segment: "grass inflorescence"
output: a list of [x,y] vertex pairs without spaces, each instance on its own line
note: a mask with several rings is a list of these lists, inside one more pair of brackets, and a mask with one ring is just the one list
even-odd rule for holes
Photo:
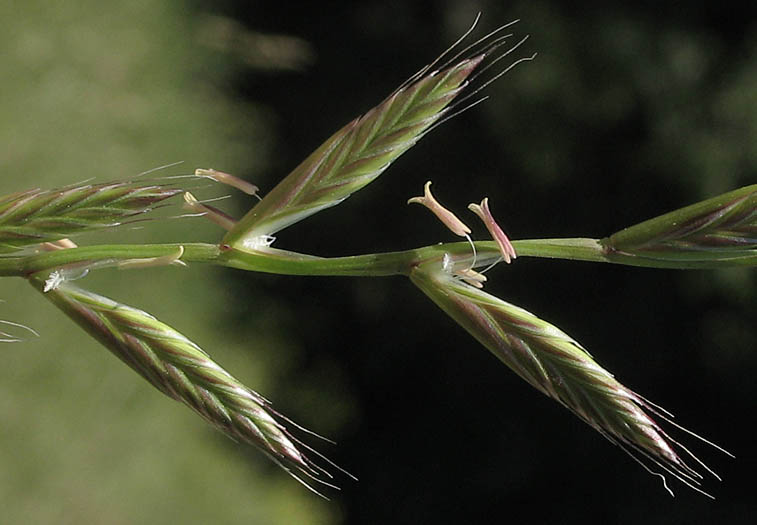
[[[294,275],[405,276],[492,353],[534,388],[560,403],[655,474],[668,473],[698,491],[703,477],[686,461],[715,474],[664,431],[658,421],[670,419],[664,411],[619,382],[576,341],[555,326],[482,290],[486,277],[474,269],[532,256],[666,268],[710,268],[757,265],[757,187],[749,186],[652,219],[605,238],[529,239],[510,241],[490,212],[487,199],[468,207],[482,219],[494,241],[472,241],[469,228],[432,198],[429,181],[424,195],[410,200],[426,205],[455,233],[469,242],[440,244],[404,251],[328,258],[271,248],[273,234],[324,209],[335,206],[382,174],[393,162],[439,124],[471,106],[467,101],[527,57],[518,59],[475,87],[475,80],[525,42],[523,38],[504,52],[498,51],[512,36],[502,33],[508,23],[461,50],[463,38],[433,62],[409,78],[378,105],[340,129],[289,174],[239,221],[185,193],[185,205],[195,214],[211,218],[229,231],[219,242],[189,243],[78,246],[66,238],[83,231],[113,227],[137,218],[183,190],[145,182],[84,183],[56,190],[29,190],[0,198],[0,276],[24,277],[50,301],[162,393],[185,404],[231,438],[254,444],[306,485],[305,477],[330,486],[331,475],[308,457],[307,450],[330,462],[296,439],[286,428],[287,419],[273,411],[270,403],[224,370],[197,344],[148,313],[74,286],[70,281],[101,267],[138,268],[154,265],[213,264],[252,271]],[[211,169],[198,169],[194,175],[226,184],[256,196],[257,187],[231,175]],[[0,331],[0,341],[17,339],[7,331]]]

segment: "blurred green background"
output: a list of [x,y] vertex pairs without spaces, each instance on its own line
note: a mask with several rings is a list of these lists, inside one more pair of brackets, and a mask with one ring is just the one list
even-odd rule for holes
[[[249,447],[234,444],[181,406],[165,398],[121,364],[21,282],[5,279],[0,288],[0,318],[24,323],[40,332],[41,338],[0,347],[5,362],[0,367],[0,523],[57,523],[328,523],[339,511],[307,492]],[[253,179],[265,167],[270,141],[260,106],[229,97],[225,86],[234,64],[201,42],[212,21],[203,10],[181,1],[97,2],[1,2],[0,70],[4,71],[0,99],[0,194],[37,186],[47,188],[94,178],[100,181],[131,177],[143,171],[183,159],[184,165],[159,173],[176,176],[201,167],[215,166]],[[236,314],[227,305],[233,290],[223,273],[206,268],[190,268],[186,271],[106,272],[88,279],[87,286],[117,299],[145,309],[187,334],[252,386],[268,394],[289,345],[272,329],[264,332],[246,324],[231,331],[221,321]],[[122,242],[174,239],[218,240],[220,232],[210,224],[168,220],[167,224],[146,223],[95,239]],[[177,206],[163,215],[180,214]],[[251,311],[258,300],[250,293]]]
[[[757,324],[755,270],[674,272],[520,259],[515,266],[493,269],[487,289],[546,318],[580,340],[622,382],[676,413],[680,422],[736,453],[736,461],[693,445],[726,481],[707,485],[719,499],[714,503],[679,486],[672,500],[655,479],[566,411],[535,392],[492,358],[404,280],[311,279],[258,275],[201,267],[97,273],[87,278],[87,287],[149,311],[199,343],[223,365],[297,421],[340,442],[338,446],[309,442],[360,477],[327,503],[310,494],[251,448],[235,444],[159,393],[83,334],[21,281],[4,280],[0,288],[0,319],[23,322],[40,332],[41,338],[0,347],[0,505],[3,523],[483,523],[516,519],[521,523],[751,523],[756,512],[750,477],[757,464],[753,434]],[[188,174],[196,167],[212,167],[243,176],[266,190],[341,125],[372,106],[459,36],[482,10],[481,32],[520,17],[516,33],[533,35],[521,54],[540,53],[536,61],[519,67],[487,90],[490,100],[434,131],[368,189],[280,235],[277,246],[326,255],[400,249],[451,239],[426,215],[403,204],[431,177],[439,199],[455,210],[486,195],[512,237],[600,236],[680,206],[757,181],[757,11],[709,2],[683,8],[675,2],[585,2],[569,7],[556,1],[502,2],[479,0],[317,3],[295,9],[283,2],[175,2],[2,2],[0,42],[0,195],[36,186],[53,187],[87,179],[112,180],[181,160],[164,175]],[[217,240],[218,229],[197,221],[165,220],[80,241]],[[241,197],[218,205],[239,216],[252,203]]]

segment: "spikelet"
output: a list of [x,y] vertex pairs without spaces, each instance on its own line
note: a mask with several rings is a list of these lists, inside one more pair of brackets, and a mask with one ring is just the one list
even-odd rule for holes
[[33,244],[59,240],[80,232],[117,226],[151,210],[159,203],[181,192],[180,190],[159,185],[128,182],[113,182],[115,183],[87,184],[51,190],[35,189],[0,197],[0,253],[12,251]]
[[[463,265],[447,256],[444,261],[430,260],[418,265],[410,275],[412,282],[484,346],[530,385],[563,405],[613,443],[618,445],[651,472],[650,463],[658,466],[697,491],[710,495],[698,488],[703,477],[687,464],[676,450],[676,445],[682,450],[689,451],[668,436],[652,417],[653,413],[669,421],[660,409],[620,383],[606,370],[600,366],[580,344],[561,330],[521,308],[499,299],[457,277],[456,266],[465,267],[467,259],[459,258]],[[691,454],[694,461],[716,477],[714,473]]]
[[[220,366],[196,344],[177,331],[143,311],[76,287],[66,281],[50,288],[46,276],[37,274],[29,281],[69,317],[162,393],[188,406],[212,425],[231,438],[255,445],[304,485],[317,493],[300,475],[328,486],[335,487],[322,479],[333,476],[309,459],[300,447],[307,447],[299,443],[287,430],[280,421],[285,418],[272,410],[269,401],[247,387]],[[323,460],[335,465],[319,455]]]
[[[512,36],[502,34],[508,23],[449,58],[445,58],[472,32],[473,27],[433,63],[423,68],[392,93],[380,104],[349,123],[333,135],[299,165],[246,214],[224,238],[223,243],[235,249],[249,251],[260,249],[260,240],[322,210],[336,205],[377,178],[401,155],[413,146],[436,125],[465,109],[454,109],[520,62],[534,58],[522,58],[481,85],[459,97],[469,84],[473,72]],[[524,38],[509,49],[482,66],[481,73],[516,49],[524,42]]]
[[757,264],[757,185],[750,185],[668,213],[625,229],[601,240],[604,255],[611,261],[627,264],[641,264],[649,266],[670,266],[678,268],[711,267]]

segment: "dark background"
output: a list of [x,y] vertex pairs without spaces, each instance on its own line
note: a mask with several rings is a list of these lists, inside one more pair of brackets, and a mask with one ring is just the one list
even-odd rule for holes
[[[306,278],[235,274],[238,286],[264,297],[267,315],[239,299],[237,321],[284,329],[298,347],[274,391],[266,392],[283,412],[340,443],[317,447],[361,478],[358,483],[342,479],[343,492],[331,494],[346,523],[587,523],[751,523],[755,514],[752,474],[757,466],[754,433],[757,314],[754,270],[686,271],[653,270],[523,258],[492,271],[486,289],[551,321],[583,343],[623,383],[675,413],[679,422],[735,453],[735,461],[681,433],[674,433],[724,478],[723,484],[708,479],[704,487],[718,498],[714,502],[669,479],[677,498],[671,498],[656,479],[560,406],[530,388],[484,350],[404,279]],[[296,37],[308,44],[302,62],[293,72],[240,65],[229,81],[228,93],[264,105],[273,149],[261,187],[264,192],[342,124],[376,104],[397,85],[453,42],[482,10],[478,36],[517,17],[516,35],[532,35],[517,56],[540,53],[535,61],[521,65],[486,90],[491,99],[434,131],[370,186],[341,205],[281,233],[275,246],[328,256],[402,249],[453,239],[426,213],[403,203],[432,178],[438,199],[456,211],[485,195],[513,238],[605,235],[636,222],[757,180],[757,22],[755,9],[720,3],[636,2],[475,2],[450,0],[445,2],[356,2],[299,4],[295,9],[288,2],[217,2],[200,8],[234,19],[251,31]]]

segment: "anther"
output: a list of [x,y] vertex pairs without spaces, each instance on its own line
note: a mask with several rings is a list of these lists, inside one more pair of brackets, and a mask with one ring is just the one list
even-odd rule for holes
[[449,210],[442,206],[433,196],[430,191],[431,181],[427,181],[424,187],[424,196],[420,197],[414,197],[408,200],[408,204],[413,203],[421,204],[426,207],[451,231],[458,236],[468,238],[468,235],[471,231],[469,227],[465,224]]
[[202,215],[214,223],[228,231],[236,224],[236,221],[231,217],[220,210],[202,203],[195,198],[190,192],[184,192],[184,208],[194,213],[197,213]]
[[506,263],[510,263],[513,259],[517,258],[517,254],[513,246],[507,236],[494,219],[488,206],[488,198],[484,198],[479,205],[472,203],[467,207],[476,214],[484,223],[493,239],[497,244],[503,258]]
[[249,195],[257,196],[259,189],[256,185],[250,183],[240,178],[230,174],[212,169],[205,169],[199,168],[195,170],[195,175],[199,177],[208,178],[215,181],[235,188]]

